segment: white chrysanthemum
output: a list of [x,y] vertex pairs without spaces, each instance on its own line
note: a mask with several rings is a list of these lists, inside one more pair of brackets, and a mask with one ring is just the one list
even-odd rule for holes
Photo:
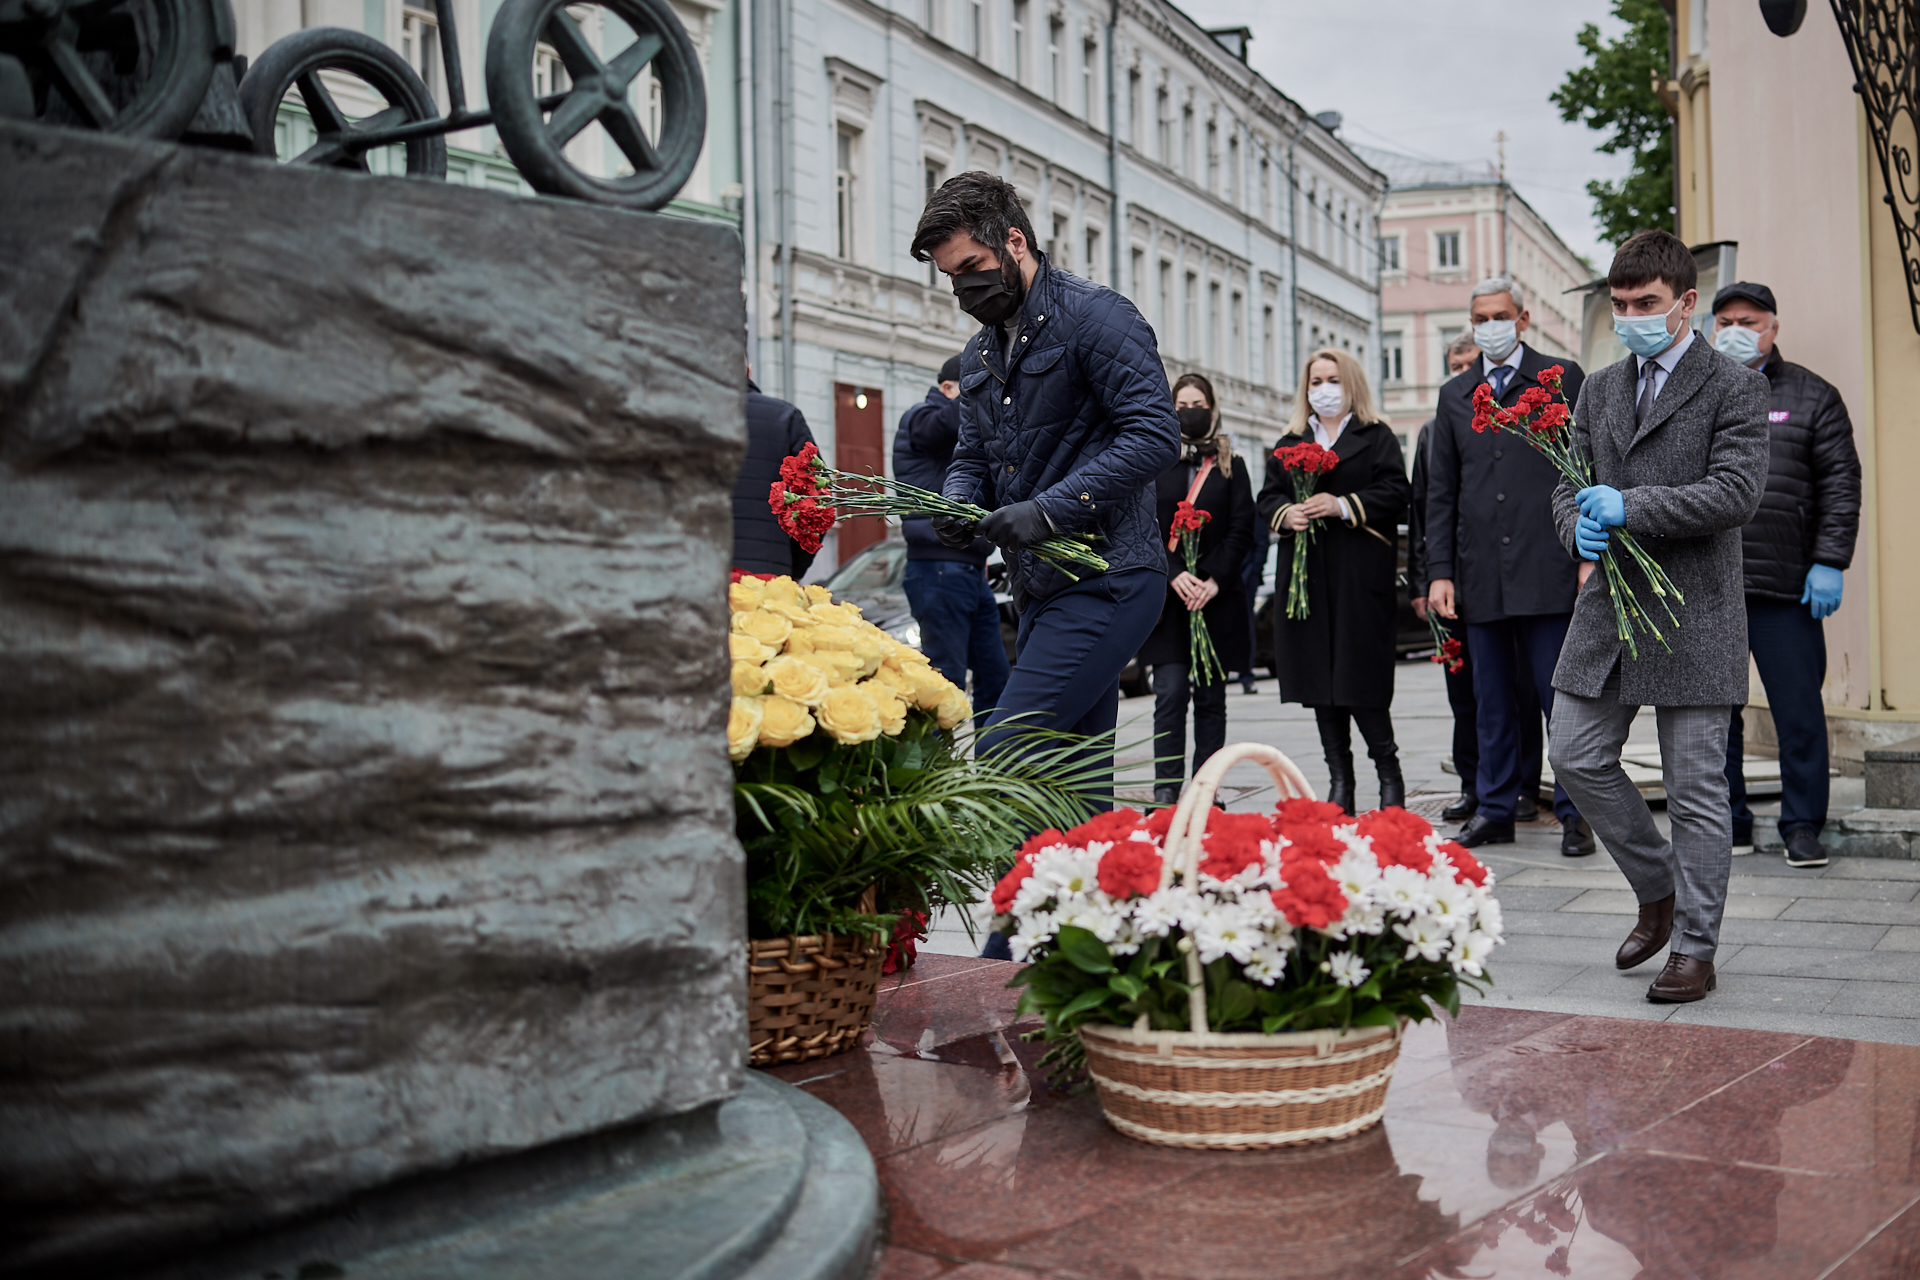
[[1456,943],[1449,958],[1451,966],[1456,972],[1479,978],[1484,973],[1483,962],[1496,944],[1496,939],[1481,931],[1474,929]]
[[1062,897],[1087,895],[1097,890],[1098,853],[1062,845],[1043,850],[1035,859],[1032,879],[1056,888]]
[[1264,940],[1262,932],[1246,913],[1236,906],[1222,903],[1211,906],[1202,913],[1191,930],[1202,964],[1208,964],[1226,955],[1244,966],[1251,958],[1254,950]]
[[1138,952],[1145,937],[1132,915],[1126,908],[1132,904],[1123,904],[1116,914],[1116,924],[1113,937],[1108,940],[1110,952],[1115,955],[1131,955]]
[[1142,937],[1163,937],[1179,925],[1186,906],[1187,891],[1178,887],[1171,887],[1132,901],[1132,920]]
[[1357,935],[1379,935],[1384,931],[1387,921],[1386,908],[1379,902],[1367,897],[1367,899],[1349,899],[1347,910],[1338,923],[1338,936],[1349,937]]
[[1051,909],[1059,897],[1059,887],[1041,880],[1036,875],[1030,875],[1016,890],[1011,905],[1012,914],[1023,920],[1032,915]]
[[1036,928],[1032,922],[1022,922],[1022,928],[1007,940],[1012,959],[1023,962],[1029,959],[1035,950],[1051,942],[1056,931],[1051,928]]
[[1338,984],[1351,988],[1357,987],[1366,981],[1372,972],[1363,964],[1360,954],[1349,951],[1342,951],[1334,954],[1321,963],[1321,970],[1330,974]]
[[1350,849],[1329,870],[1350,904],[1373,897],[1380,884],[1381,872],[1376,860],[1368,851]]
[[1426,910],[1441,922],[1450,932],[1458,932],[1471,927],[1474,914],[1471,898],[1465,887],[1449,880],[1428,882],[1432,901]]
[[1093,896],[1073,899],[1064,904],[1059,915],[1059,925],[1077,927],[1092,933],[1104,943],[1112,943],[1118,935],[1121,916],[1112,907],[1106,896],[1096,890]]
[[1284,974],[1288,950],[1270,941],[1255,949],[1243,966],[1244,975],[1250,980],[1264,986],[1273,986]]
[[1490,895],[1478,898],[1475,904],[1474,925],[1477,930],[1488,935],[1497,942],[1503,939],[1503,917],[1501,905],[1498,900]]
[[1452,939],[1452,931],[1434,917],[1422,914],[1406,922],[1394,925],[1394,932],[1408,942],[1406,959],[1419,958],[1430,961],[1438,961]]
[[1448,840],[1437,832],[1430,835],[1425,842],[1425,847],[1432,859],[1432,867],[1429,875],[1432,880],[1452,882],[1457,880],[1457,870],[1441,851],[1440,846]]
[[1395,865],[1383,868],[1376,898],[1390,911],[1405,918],[1427,911],[1432,901],[1432,885],[1424,874],[1407,867]]

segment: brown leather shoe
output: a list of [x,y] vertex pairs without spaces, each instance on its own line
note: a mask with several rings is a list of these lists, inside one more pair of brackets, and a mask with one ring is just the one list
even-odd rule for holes
[[1639,904],[1639,921],[1621,946],[1616,956],[1616,967],[1622,970],[1631,969],[1648,960],[1667,944],[1671,935],[1675,902],[1675,895],[1671,893],[1662,899],[1654,902]]
[[1675,952],[1670,954],[1667,965],[1648,989],[1648,1001],[1662,1003],[1681,1003],[1697,1001],[1716,988],[1714,964]]

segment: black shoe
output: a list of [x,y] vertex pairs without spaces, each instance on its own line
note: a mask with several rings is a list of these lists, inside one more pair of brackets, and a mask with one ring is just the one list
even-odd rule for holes
[[1244,693],[1249,694],[1253,694],[1257,692],[1256,682],[1252,679],[1245,679],[1241,681]]
[[1337,805],[1348,815],[1354,814],[1355,794],[1354,758],[1347,723],[1343,718],[1336,727],[1323,721],[1319,725],[1323,751],[1329,774],[1328,801]]
[[1384,759],[1376,759],[1376,767],[1380,790],[1379,807],[1383,809],[1395,807],[1404,808],[1406,797],[1405,783],[1396,748],[1390,746],[1385,749]]
[[1513,823],[1496,823],[1476,813],[1455,838],[1459,844],[1469,849],[1492,844],[1512,844],[1515,839]]
[[1534,822],[1538,816],[1538,804],[1537,791],[1530,792],[1523,786],[1516,800],[1514,819],[1516,824]]
[[1473,817],[1478,811],[1478,798],[1471,790],[1462,792],[1458,799],[1442,811],[1441,818],[1447,822],[1464,822]]
[[1159,807],[1169,807],[1176,806],[1179,801],[1181,788],[1179,784],[1156,784],[1154,788],[1154,804]]
[[1786,847],[1785,859],[1788,866],[1808,869],[1826,867],[1829,861],[1827,851],[1820,843],[1818,831],[1810,828],[1795,828],[1783,834]]
[[1591,855],[1596,851],[1596,844],[1590,828],[1583,818],[1576,816],[1562,820],[1563,830],[1561,849],[1562,855],[1568,857],[1579,857]]
[[1327,800],[1339,806],[1344,813],[1350,815],[1354,814],[1355,790],[1355,783],[1350,771],[1343,776],[1335,775],[1330,780]]

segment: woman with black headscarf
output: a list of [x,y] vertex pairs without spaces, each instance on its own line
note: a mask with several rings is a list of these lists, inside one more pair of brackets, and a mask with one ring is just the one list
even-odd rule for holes
[[[1182,433],[1182,459],[1160,476],[1157,485],[1157,515],[1168,558],[1169,591],[1158,624],[1139,652],[1140,663],[1151,668],[1155,702],[1155,804],[1176,804],[1185,775],[1186,716],[1189,699],[1194,708],[1194,770],[1224,745],[1226,726],[1225,677],[1190,670],[1190,618],[1201,612],[1225,673],[1245,669],[1250,663],[1250,615],[1242,568],[1254,538],[1255,507],[1246,465],[1234,457],[1222,431],[1212,384],[1203,375],[1188,373],[1174,383],[1175,406]],[[1195,571],[1190,573],[1172,526],[1175,510],[1184,499],[1209,517],[1199,534],[1199,554]]]

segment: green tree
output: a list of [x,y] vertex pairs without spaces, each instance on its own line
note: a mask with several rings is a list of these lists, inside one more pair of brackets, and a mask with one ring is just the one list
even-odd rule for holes
[[1626,152],[1633,158],[1630,172],[1617,182],[1590,180],[1586,185],[1605,238],[1616,244],[1640,229],[1674,227],[1672,119],[1651,87],[1656,74],[1664,81],[1670,73],[1670,23],[1659,0],[1613,0],[1612,13],[1628,27],[1619,39],[1607,42],[1596,25],[1586,24],[1576,38],[1587,59],[1570,73],[1549,98],[1566,121],[1583,121],[1589,128],[1609,134],[1598,149],[1611,154]]

